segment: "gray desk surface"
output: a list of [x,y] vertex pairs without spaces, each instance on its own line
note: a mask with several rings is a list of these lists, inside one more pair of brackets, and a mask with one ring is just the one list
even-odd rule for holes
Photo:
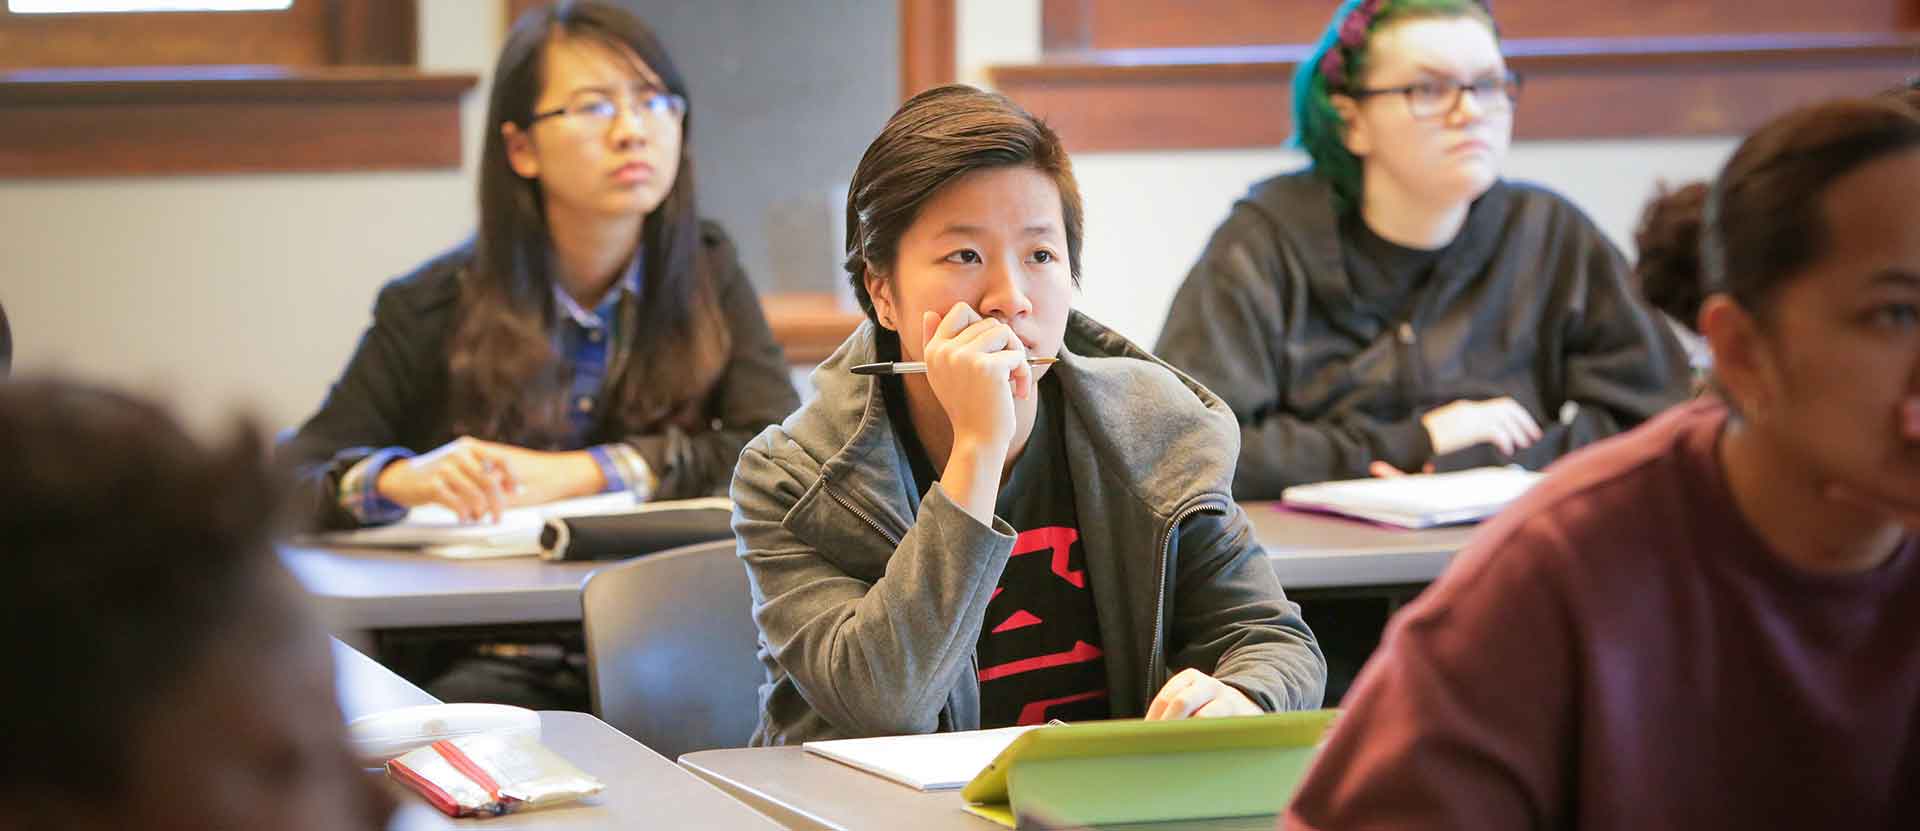
[[438,699],[336,638],[332,641],[336,692],[343,715],[349,721],[367,715],[403,707],[438,704]]
[[[590,572],[607,563],[554,563],[528,557],[481,560],[446,560],[412,553],[371,550],[284,547],[280,556],[316,599],[334,632],[347,635],[372,629],[579,621],[581,584]],[[1422,583],[1434,580],[1470,535],[1472,526],[1418,531],[1397,530],[1351,521],[1283,510],[1270,502],[1248,502],[1243,505],[1252,521],[1257,539],[1268,549],[1282,585],[1289,590]]]
[[1267,550],[1281,583],[1288,590],[1318,588],[1371,586],[1430,582],[1436,579],[1474,531],[1475,526],[1461,526],[1415,531],[1378,526],[1373,524],[1282,509],[1274,502],[1247,502],[1242,504],[1254,527],[1255,536]]
[[[742,829],[775,829],[779,826],[591,715],[571,712],[542,711],[542,742],[607,785],[606,790],[587,803],[492,818],[456,821],[443,816],[409,794],[399,796],[402,807],[388,831],[474,827],[493,829],[605,829],[631,827]],[[336,639],[334,646],[337,692],[347,719],[395,707],[438,703],[432,696]]]
[[[1002,826],[966,813],[958,790],[922,792],[792,747],[700,751],[681,756],[681,765],[789,828],[846,831],[913,828],[917,831],[995,831]],[[1104,828],[1135,827],[1157,831],[1272,831],[1277,820],[1272,816],[1130,826],[1108,826]]]
[[578,621],[581,617],[581,585],[588,574],[607,563],[581,562],[552,563],[531,556],[478,560],[450,560],[406,552],[365,549],[328,549],[288,546],[281,549],[282,560],[315,598],[326,621],[337,632],[390,628]]

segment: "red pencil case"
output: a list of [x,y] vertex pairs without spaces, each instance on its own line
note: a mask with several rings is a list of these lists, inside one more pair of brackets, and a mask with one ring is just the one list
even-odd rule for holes
[[452,817],[491,816],[570,802],[598,793],[605,785],[525,734],[484,734],[438,741],[387,762],[387,774],[416,793],[442,812]]

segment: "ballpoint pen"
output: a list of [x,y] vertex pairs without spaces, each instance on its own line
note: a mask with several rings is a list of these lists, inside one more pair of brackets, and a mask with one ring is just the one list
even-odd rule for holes
[[[927,369],[925,362],[911,361],[913,362],[884,362],[855,365],[851,370],[852,374],[865,375],[900,375],[925,373]],[[1052,365],[1059,360],[1054,357],[1034,357],[1026,359],[1030,367],[1043,367]]]

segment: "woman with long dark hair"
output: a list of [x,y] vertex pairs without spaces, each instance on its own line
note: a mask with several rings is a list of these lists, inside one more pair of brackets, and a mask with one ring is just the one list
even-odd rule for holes
[[695,212],[693,173],[685,141],[692,117],[685,83],[655,35],[628,11],[600,2],[562,2],[524,15],[512,29],[495,70],[480,175],[480,228],[474,239],[382,289],[370,329],[325,403],[283,451],[300,468],[314,524],[340,528],[391,521],[413,506],[440,503],[468,520],[492,516],[507,508],[612,490],[631,490],[643,498],[674,498],[719,493],[745,440],[798,406],[783,359],[727,237]]

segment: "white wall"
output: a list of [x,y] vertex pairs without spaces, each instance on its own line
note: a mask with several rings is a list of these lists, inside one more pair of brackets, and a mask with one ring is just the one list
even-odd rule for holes
[[[1295,151],[1275,148],[1246,150],[1075,154],[1074,162],[1087,210],[1083,287],[1078,307],[1149,348],[1157,337],[1173,294],[1232,202],[1255,181],[1305,165],[1305,156]],[[1507,177],[1545,184],[1575,201],[1631,256],[1631,227],[1659,179],[1678,182],[1711,176],[1736,145],[1734,138],[1515,142],[1506,169]],[[1029,61],[1039,54],[1039,0],[961,0],[959,57],[962,79],[986,86],[986,68],[996,63]]]
[[[245,408],[277,427],[294,425],[314,408],[344,364],[365,323],[378,285],[469,234],[475,216],[472,170],[486,101],[484,86],[469,93],[463,108],[464,169],[414,172],[0,180],[0,296],[15,333],[15,374],[61,372],[148,393],[173,402],[192,425],[221,425],[235,408]],[[504,10],[498,0],[420,0],[421,62],[426,69],[486,73],[502,36]],[[208,130],[245,130],[244,123],[207,126]]]

